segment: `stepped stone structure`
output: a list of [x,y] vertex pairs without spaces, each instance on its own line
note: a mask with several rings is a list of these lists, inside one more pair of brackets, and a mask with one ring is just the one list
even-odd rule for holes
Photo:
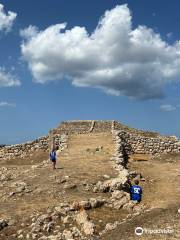
[[[57,128],[50,130],[48,135],[27,143],[14,145],[10,146],[2,146],[0,149],[0,160],[3,159],[3,160],[15,158],[24,158],[27,156],[32,156],[36,152],[40,150],[48,152],[50,148],[54,145],[58,146],[62,149],[68,147],[68,140],[69,136],[79,134],[96,134],[106,132],[112,134],[115,140],[116,145],[116,149],[118,152],[119,162],[124,162],[125,156],[132,154],[151,154],[151,155],[171,153],[180,153],[180,140],[174,137],[163,136],[157,133],[153,132],[144,131],[128,127],[116,121],[109,121],[89,120],[85,121],[66,121],[61,123]],[[117,156],[115,156],[115,157],[117,161]]]

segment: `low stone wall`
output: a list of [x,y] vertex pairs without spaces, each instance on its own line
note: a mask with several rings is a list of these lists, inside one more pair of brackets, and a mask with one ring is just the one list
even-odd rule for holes
[[35,153],[40,150],[45,152],[49,152],[52,148],[54,146],[59,148],[59,150],[62,150],[68,147],[67,143],[68,137],[68,135],[66,134],[55,134],[51,132],[49,135],[42,137],[39,138],[31,142],[27,142],[27,143],[13,145],[1,147],[0,150],[0,161],[2,160],[6,160],[18,158],[23,158],[31,156]]
[[90,131],[92,126],[92,121],[90,120],[88,121],[72,121],[62,122],[58,128],[57,126],[57,128],[50,131],[50,134],[80,134],[86,133]]
[[50,132],[50,134],[64,134],[62,133],[69,134],[77,134],[92,133],[111,132],[112,128],[112,123],[114,123],[114,121],[110,121],[98,120],[99,121],[93,120],[89,120],[83,121],[80,120],[78,121],[62,122],[56,129],[52,129]]
[[[147,132],[131,128],[128,127],[118,122],[114,121],[100,121],[90,120],[88,121],[79,121],[63,122],[58,128],[51,130],[48,136],[42,137],[31,142],[9,146],[0,147],[0,159],[10,159],[19,157],[22,158],[26,157],[28,155],[30,156],[34,153],[39,150],[48,151],[54,146],[58,146],[60,150],[68,147],[67,143],[69,134],[97,133],[104,132],[110,132],[116,135],[116,138],[119,138],[119,142],[124,143],[120,145],[123,146],[123,154],[131,154],[135,153],[142,154],[153,154],[180,153],[180,141],[174,137],[164,137],[157,133],[151,132]],[[118,153],[120,151],[119,159],[122,153],[122,149],[116,149]],[[118,142],[118,139],[115,140]]]
[[113,129],[113,130],[118,131],[123,131],[135,134],[141,136],[151,138],[151,137],[154,138],[160,136],[161,136],[158,132],[144,131],[142,130],[129,127],[121,123],[116,121],[112,121],[113,127],[112,125]]
[[7,146],[0,148],[0,160],[3,159],[3,160],[10,159],[18,158],[23,158],[32,154],[39,150],[48,151],[49,151],[49,136],[45,136],[37,139],[31,142],[28,142],[23,144],[19,144],[8,146]]
[[112,132],[112,130],[118,131],[121,130],[128,132],[135,133],[142,136],[151,137],[156,137],[160,136],[160,134],[156,132],[145,131],[133,128],[131,128],[119,122],[112,120],[107,121],[101,120],[76,120],[72,121],[63,122],[56,128],[51,130],[50,133],[53,134],[64,134],[62,133],[69,134],[78,134],[91,133],[89,132],[95,133],[108,132]]
[[112,121],[95,121],[93,132],[97,133],[104,132],[111,132]]
[[135,133],[132,133],[124,131],[118,131],[118,135],[120,139],[124,142],[124,147],[127,154],[131,154],[135,153],[142,154],[156,154],[175,153],[180,153],[180,140],[177,139],[172,137],[164,137],[159,135],[158,137],[147,137],[139,135]]

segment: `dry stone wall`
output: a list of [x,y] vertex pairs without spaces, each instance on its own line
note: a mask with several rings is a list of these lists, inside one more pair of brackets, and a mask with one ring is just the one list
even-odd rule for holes
[[93,132],[97,133],[104,132],[111,132],[112,121],[95,121],[95,123],[94,127]]
[[176,153],[180,153],[180,142],[177,138],[169,137],[164,137],[159,135],[158,137],[148,137],[139,135],[136,133],[129,132],[123,131],[118,131],[118,138],[124,142],[124,148],[127,154],[131,154],[135,153],[142,154],[153,154],[151,155],[157,154]]
[[50,131],[51,134],[63,134],[61,133],[70,134],[77,134],[92,133],[111,132],[112,124],[113,121],[107,121],[99,120],[97,121],[93,120],[89,120],[85,121],[81,120],[83,121],[78,121],[62,122],[59,127]]
[[64,134],[56,134],[52,135],[50,134],[47,136],[45,136],[37,139],[31,142],[27,142],[27,143],[13,145],[1,147],[0,150],[0,160],[6,160],[18,158],[23,158],[31,156],[38,151],[40,151],[49,152],[53,145],[59,148],[59,150],[62,150],[68,147],[67,146],[68,135]]
[[55,134],[53,135],[60,134],[81,134],[86,133],[90,131],[92,127],[92,121],[90,120],[88,121],[72,121],[62,122],[59,127],[50,131],[51,136],[52,135]]
[[30,156],[35,152],[39,150],[48,151],[49,149],[49,136],[45,136],[37,139],[31,142],[28,142],[23,144],[19,144],[8,146],[7,146],[0,148],[0,160],[2,159],[6,160],[7,159],[19,158],[17,157],[23,158],[27,156],[27,155]]
[[[120,146],[117,150],[118,154],[116,154],[116,164],[117,162],[117,157],[120,164],[121,155],[127,154],[127,155],[135,153],[144,154],[153,154],[151,155],[166,153],[180,153],[180,140],[174,137],[165,137],[153,132],[148,132],[130,128],[116,121],[100,121],[90,120],[88,121],[78,121],[64,122],[57,128],[50,131],[48,136],[43,137],[39,138],[34,141],[16,145],[0,147],[0,160],[2,159],[23,158],[27,156],[32,156],[35,152],[40,150],[48,152],[53,146],[58,146],[60,150],[68,147],[68,139],[69,135],[74,134],[95,133],[106,132],[110,132],[116,136],[116,143],[120,142]],[[118,145],[117,143],[116,149]]]
[[146,131],[138,130],[140,129],[131,128],[119,122],[112,120],[107,121],[101,120],[76,120],[72,121],[63,122],[56,128],[51,130],[50,133],[53,134],[64,134],[62,133],[69,134],[75,134],[94,133],[109,132],[123,130],[127,132],[130,132],[135,133],[142,136],[151,137],[155,137],[160,136],[159,133]]

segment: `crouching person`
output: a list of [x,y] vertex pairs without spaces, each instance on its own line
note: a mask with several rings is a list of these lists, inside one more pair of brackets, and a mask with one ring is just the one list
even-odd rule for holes
[[135,185],[131,186],[130,190],[131,200],[139,202],[141,202],[142,196],[142,189],[139,185],[139,180],[135,179],[137,180],[134,180]]

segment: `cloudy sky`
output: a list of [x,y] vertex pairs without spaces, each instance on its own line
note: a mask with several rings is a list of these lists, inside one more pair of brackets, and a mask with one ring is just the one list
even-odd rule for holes
[[179,27],[180,21],[180,4],[178,0],[155,1],[135,0],[120,1],[98,0],[78,0],[74,1],[66,0],[42,0],[36,1],[12,0],[0,0],[0,143],[19,143],[46,134],[50,128],[57,126],[62,120],[87,119],[115,119],[133,127],[150,130],[158,131],[164,134],[180,136],[180,100],[179,96],[180,84],[180,31]]

